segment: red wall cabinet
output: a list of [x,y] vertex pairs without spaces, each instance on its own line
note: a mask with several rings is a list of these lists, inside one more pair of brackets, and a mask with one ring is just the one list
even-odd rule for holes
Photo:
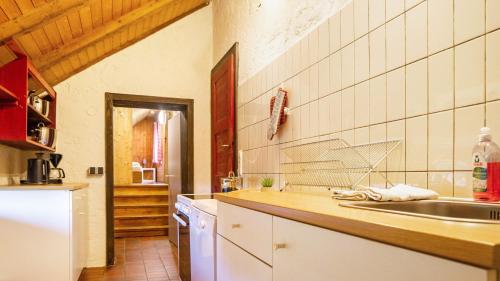
[[[55,149],[42,144],[34,139],[31,135],[32,130],[42,123],[47,127],[56,129],[56,93],[52,87],[45,81],[41,75],[34,67],[26,56],[15,45],[11,45],[13,51],[18,58],[0,68],[0,143],[27,150],[39,150],[54,151]],[[35,109],[28,101],[29,92],[33,95],[37,95],[48,102],[49,112],[47,117]]]

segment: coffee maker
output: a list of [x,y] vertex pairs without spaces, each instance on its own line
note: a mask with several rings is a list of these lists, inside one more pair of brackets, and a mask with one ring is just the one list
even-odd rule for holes
[[50,166],[49,161],[43,159],[44,153],[40,152],[36,154],[36,158],[28,159],[27,176],[27,180],[21,180],[21,184],[49,184],[49,178]]
[[50,162],[54,168],[50,168],[49,179],[49,183],[54,184],[62,184],[63,182],[63,178],[65,178],[65,173],[63,169],[58,167],[59,164],[62,159],[62,154],[55,153],[51,153],[50,156]]

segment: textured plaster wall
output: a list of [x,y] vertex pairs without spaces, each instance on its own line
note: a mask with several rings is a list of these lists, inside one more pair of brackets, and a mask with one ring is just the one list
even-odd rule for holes
[[214,65],[224,55],[235,42],[239,42],[239,84],[244,82],[294,44],[326,18],[342,8],[349,0],[213,0],[214,24]]
[[59,96],[57,113],[59,134],[58,139],[58,151],[65,155],[61,165],[65,170],[69,181],[89,182],[89,216],[90,230],[88,266],[103,266],[105,262],[105,177],[88,177],[85,172],[89,166],[104,166],[105,162],[104,132],[105,128],[105,92],[109,92],[194,99],[194,174],[195,192],[209,192],[210,188],[210,72],[212,60],[212,7],[206,7],[164,29],[144,40],[106,59],[56,86]]

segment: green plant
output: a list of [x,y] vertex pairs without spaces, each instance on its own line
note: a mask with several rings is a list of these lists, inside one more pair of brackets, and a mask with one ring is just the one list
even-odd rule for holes
[[261,179],[261,186],[264,187],[272,187],[274,182],[274,179],[269,177],[265,177]]

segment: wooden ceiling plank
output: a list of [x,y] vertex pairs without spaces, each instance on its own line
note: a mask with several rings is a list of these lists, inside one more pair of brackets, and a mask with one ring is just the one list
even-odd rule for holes
[[26,53],[29,57],[37,57],[41,55],[43,55],[42,54],[36,42],[31,34],[27,34],[25,35],[20,37],[16,39],[17,42]]
[[75,70],[74,69],[71,64],[68,60],[66,60],[60,63],[61,67],[65,74],[67,73],[71,73]]
[[33,3],[36,8],[37,6],[37,8],[42,6],[46,4],[47,2],[44,0],[32,0]]
[[0,24],[8,21],[9,19],[1,7],[0,8]]
[[27,13],[31,10],[35,8],[31,0],[16,0],[16,3],[19,8],[20,9],[22,14],[26,14]]
[[103,21],[102,12],[102,5],[101,0],[95,0],[91,3],[90,8],[91,6],[91,11],[93,27],[95,28],[101,25],[102,25]]
[[83,33],[87,33],[91,31],[93,27],[91,26],[93,25],[92,20],[91,8],[89,7],[85,7],[80,10],[80,17],[82,29]]
[[102,10],[103,24],[105,24],[111,21],[113,17],[113,9],[112,0],[102,0]]
[[72,11],[72,12],[68,14],[68,18],[70,29],[71,29],[72,37],[77,37],[82,35],[83,33],[83,29],[80,16],[80,11]]
[[132,9],[132,0],[123,0],[122,9],[122,13],[125,14],[131,11]]
[[118,19],[121,15],[122,17],[123,7],[123,1],[121,0],[112,0],[112,11],[113,19]]
[[98,58],[105,54],[104,41],[105,40],[101,40],[101,41],[96,42],[95,46],[96,48],[96,52],[97,58]]
[[94,29],[91,33],[85,34],[82,36],[74,39],[66,44],[61,48],[53,51],[43,56],[33,59],[35,65],[40,69],[48,67],[51,64],[66,56],[71,54],[88,45],[94,43],[104,37],[117,31],[142,18],[147,17],[161,8],[171,4],[175,0],[158,0],[153,3],[148,4],[148,5],[132,11],[116,20],[113,21]]
[[131,40],[135,39],[137,32],[137,24],[130,24],[129,27],[128,37],[128,41],[132,41]]
[[62,17],[56,21],[56,24],[60,34],[63,41],[63,45],[68,43],[69,41],[70,43],[73,38],[72,33],[70,26],[69,21],[67,16],[63,16],[65,17]]
[[[65,17],[65,13],[75,10],[78,10],[89,2],[87,0],[53,0],[40,7],[32,9],[27,13],[22,15],[19,15],[4,23],[0,24],[0,41],[5,41],[11,38],[15,38],[30,33],[36,29],[43,27],[57,20],[61,17]],[[2,0],[0,3],[5,3],[12,0]]]
[[2,66],[8,63],[17,58],[17,56],[5,45],[1,46],[0,47],[0,65]]
[[0,6],[3,10],[9,19],[14,19],[18,17],[22,14],[21,11],[17,5],[14,0],[3,0],[1,1],[0,2]]
[[58,64],[54,64],[51,68],[51,69],[54,74],[56,78],[57,79],[61,79],[59,78],[65,77],[64,74],[64,73],[60,65],[57,63]]
[[43,72],[43,76],[46,80],[47,81],[51,84],[52,82],[50,81],[56,81],[57,79],[56,75],[54,73],[51,69],[46,70],[48,71]]
[[128,41],[128,29],[122,29],[120,33],[120,46],[123,45],[125,45]]
[[[202,3],[185,12],[177,16],[176,16],[154,28],[140,35],[134,40],[129,42],[125,45],[118,49],[109,50],[110,48],[104,48],[108,50],[104,55],[99,57],[94,61],[89,62],[87,65],[83,65],[72,73],[68,74],[64,77],[58,77],[54,80],[48,81],[53,84],[57,84],[64,80],[89,67],[89,66],[97,63],[119,51],[132,45],[155,33],[176,21],[204,7],[208,5],[208,2],[200,2]],[[111,36],[104,38],[104,46],[112,44],[112,40]],[[140,23],[138,23],[138,28],[140,27]]]
[[56,24],[55,22],[52,22],[43,27],[43,28],[52,46],[52,49],[55,49],[61,46],[63,43],[62,39]]
[[45,33],[44,29],[37,29],[31,33],[39,48],[42,54],[49,52],[52,49],[52,45],[50,43],[46,33]]
[[131,0],[131,8],[132,10],[137,8],[141,5],[141,1],[139,0]]
[[72,55],[74,56],[69,57],[69,60],[71,64],[74,69],[78,69],[81,65],[80,61],[77,55]]
[[120,32],[116,32],[110,36],[112,36],[112,50],[119,49],[120,45],[121,47],[121,41]]
[[87,65],[89,62],[88,56],[85,50],[82,50],[78,52],[78,56],[80,60],[82,66],[83,65]]

